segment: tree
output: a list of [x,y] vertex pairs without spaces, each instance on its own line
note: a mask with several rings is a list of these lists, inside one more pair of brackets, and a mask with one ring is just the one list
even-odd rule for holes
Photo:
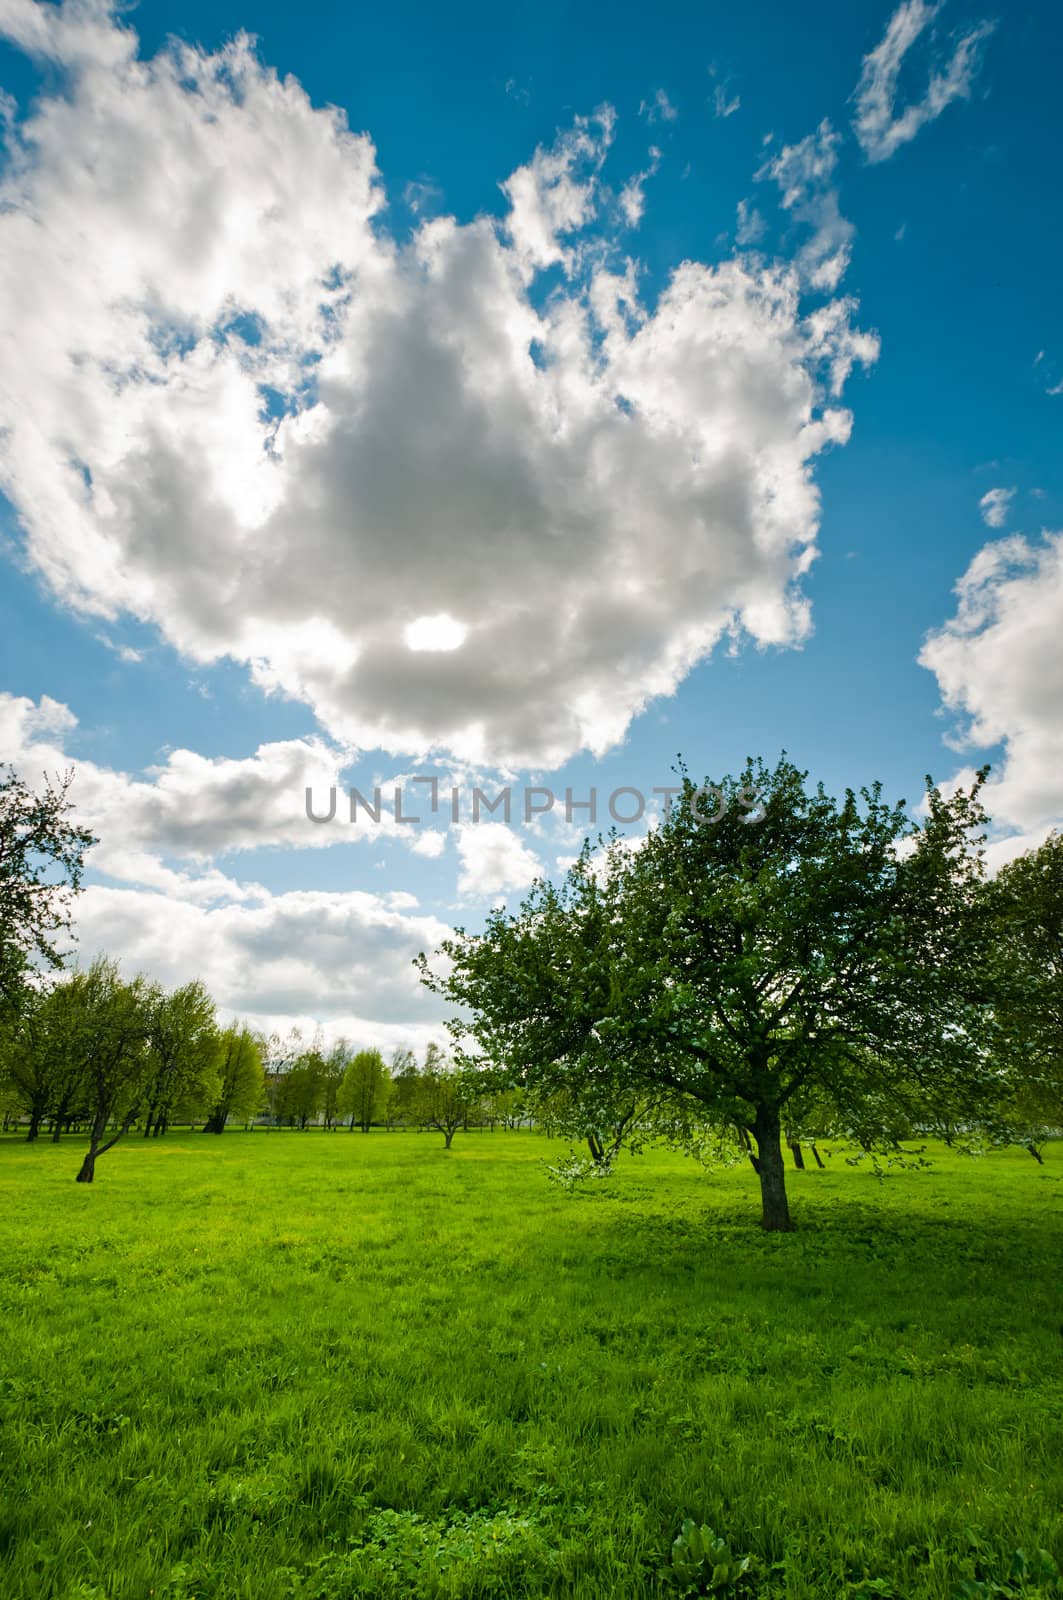
[[140,1116],[152,1076],[152,1064],[148,1048],[149,986],[141,975],[128,982],[122,981],[117,963],[101,957],[84,972],[76,973],[61,987],[68,1005],[65,1020],[67,1046],[79,1072],[89,1126],[89,1147],[77,1176],[77,1182],[94,1182],[96,1160],[114,1146]]
[[450,1028],[462,1057],[508,1066],[511,1081],[542,1095],[558,1090],[620,1108],[634,1095],[649,1095],[661,1115],[690,1116],[741,1129],[755,1147],[765,1229],[790,1229],[781,1133],[791,1105],[813,1096],[866,1141],[894,1143],[896,1119],[929,1104],[973,1107],[987,1095],[980,962],[985,930],[976,903],[981,877],[981,772],[972,789],[944,798],[928,779],[927,815],[917,822],[882,801],[880,785],[833,800],[783,756],[772,770],[758,760],[716,785],[696,785],[680,765],[681,792],[666,818],[635,851],[615,837],[595,852],[588,843],[560,887],[539,881],[516,913],[492,912],[482,935],[458,930],[442,947],[450,967],[436,974],[422,954],[418,963],[427,986],[464,1008]]
[[71,771],[54,781],[47,778],[42,790],[34,793],[9,767],[0,768],[0,1001],[10,1006],[23,990],[27,968],[35,960],[52,969],[62,966],[63,957],[56,942],[57,936],[70,930],[73,899],[80,887],[85,852],[97,841],[91,831],[68,820],[72,807],[67,795],[73,775]]
[[316,1048],[301,1053],[292,1064],[281,1082],[276,1099],[277,1115],[281,1120],[304,1131],[321,1108],[324,1092],[324,1059]]
[[350,1058],[350,1046],[344,1038],[336,1042],[328,1053],[322,1056],[321,1089],[321,1106],[324,1128],[328,1130],[334,1128],[341,1113],[339,1102],[341,1087]]
[[460,1067],[447,1059],[439,1046],[432,1043],[427,1048],[424,1067],[417,1081],[415,1105],[417,1118],[423,1125],[444,1133],[445,1149],[450,1150],[455,1132],[467,1124],[470,1115],[478,1104],[480,1085],[477,1072],[467,1067]]
[[265,1086],[260,1043],[250,1029],[236,1023],[221,1033],[218,1061],[218,1087],[217,1094],[204,1127],[204,1132],[221,1134],[230,1118],[247,1120],[260,1110],[264,1102]]
[[148,993],[148,1046],[153,1075],[148,1089],[143,1136],[164,1134],[171,1118],[204,1114],[217,1103],[220,1094],[219,1069],[221,1041],[216,1022],[214,1001],[199,980],[188,983],[169,994],[156,985]]
[[67,983],[45,985],[26,986],[19,1008],[8,1013],[0,1045],[4,1077],[19,1113],[28,1116],[27,1140],[36,1140],[43,1125],[50,1119],[55,1142],[65,1126],[85,1111],[83,1063],[79,1055],[77,1023],[81,1007],[80,986]]
[[992,967],[995,1022],[995,1061],[1001,1080],[1000,1132],[1029,1151],[1040,1162],[1045,1141],[1063,1126],[1063,835],[1055,831],[1042,845],[1007,864],[986,887],[986,898],[993,920]]
[[383,1115],[393,1090],[392,1081],[382,1055],[378,1050],[364,1050],[355,1054],[346,1067],[340,1091],[339,1104],[341,1115],[350,1117],[350,1131],[357,1126],[365,1133],[369,1132],[373,1122]]
[[393,1088],[389,1101],[389,1116],[407,1125],[417,1120],[417,1093],[420,1071],[413,1051],[406,1047],[400,1047],[393,1052],[391,1063],[391,1072]]

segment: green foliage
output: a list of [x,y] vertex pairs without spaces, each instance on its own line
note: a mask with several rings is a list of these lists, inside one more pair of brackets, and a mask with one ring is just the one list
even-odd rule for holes
[[90,831],[71,822],[68,794],[73,775],[70,771],[56,781],[48,780],[39,792],[32,791],[9,767],[0,767],[0,1008],[19,1008],[26,994],[27,969],[34,961],[49,969],[62,966],[63,956],[56,939],[69,932],[73,900],[80,887],[85,853],[96,841]]
[[709,1526],[696,1524],[692,1519],[686,1518],[672,1546],[670,1567],[665,1574],[685,1597],[731,1592],[750,1571],[752,1563],[750,1556],[737,1557],[723,1538],[717,1536]]
[[260,1042],[246,1026],[234,1025],[221,1033],[219,1046],[217,1092],[204,1129],[217,1135],[224,1131],[229,1121],[248,1121],[265,1105],[265,1079]]
[[394,1092],[391,1076],[379,1050],[364,1050],[356,1053],[346,1065],[338,1097],[338,1111],[341,1116],[349,1118],[352,1130],[356,1125],[364,1132],[369,1132],[373,1122],[383,1117]]
[[[480,935],[457,931],[442,945],[447,967],[437,974],[423,954],[418,964],[425,984],[461,1008],[451,1027],[460,1055],[508,1071],[512,1082],[583,1121],[587,1134],[620,1121],[633,1098],[650,1103],[653,1118],[740,1128],[756,1145],[764,1228],[789,1228],[781,1145],[783,1121],[829,1120],[867,1148],[893,1146],[915,1119],[976,1118],[997,1090],[984,1045],[987,1011],[982,962],[990,920],[981,907],[981,781],[946,798],[929,786],[926,818],[913,824],[903,803],[887,806],[877,785],[836,802],[784,757],[771,770],[758,760],[713,787],[727,800],[721,821],[706,826],[700,815],[700,789],[681,767],[682,789],[667,819],[634,851],[618,839],[584,849],[561,886],[538,882],[516,913],[496,910]],[[634,1144],[646,1119],[633,1118],[621,1143]]]

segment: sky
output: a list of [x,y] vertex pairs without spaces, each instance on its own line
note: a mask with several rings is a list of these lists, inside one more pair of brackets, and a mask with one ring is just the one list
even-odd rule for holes
[[[916,809],[928,775],[949,786],[990,762],[991,860],[1005,861],[1063,823],[1063,211],[1058,200],[1063,14],[1049,2],[995,9],[978,1],[722,5],[354,8],[347,5],[0,0],[0,756],[30,782],[73,767],[76,808],[98,836],[77,911],[78,960],[103,950],[169,984],[203,977],[226,1017],[392,1048],[439,1036],[440,1003],[419,988],[411,958],[568,863],[621,788],[646,797],[633,839],[658,817],[678,754],[710,779],[782,750],[834,793],[875,781]],[[472,820],[474,789],[513,803]],[[382,809],[349,818],[351,785]]]

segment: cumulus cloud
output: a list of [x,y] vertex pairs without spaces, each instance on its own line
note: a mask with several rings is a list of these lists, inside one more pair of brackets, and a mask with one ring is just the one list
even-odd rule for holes
[[523,842],[512,828],[503,823],[481,823],[462,824],[457,831],[457,845],[461,863],[458,887],[460,894],[486,897],[526,887],[542,874],[542,867],[537,857]]
[[301,1023],[308,1032],[320,1023],[331,1037],[343,1034],[365,1045],[418,1044],[439,1033],[440,1007],[421,987],[412,963],[419,950],[435,950],[451,929],[438,919],[390,903],[392,898],[359,891],[336,893],[302,891],[266,896],[258,903],[203,906],[152,891],[90,885],[78,903],[79,955],[88,960],[99,950],[119,959],[128,972],[143,971],[169,987],[201,975],[226,1016],[239,1016],[265,1031]]
[[979,500],[979,507],[983,520],[987,526],[993,529],[1001,529],[1007,521],[1011,503],[1017,491],[1013,488],[996,487],[987,491]]
[[[260,883],[239,881],[208,864],[211,853],[269,844],[310,845],[336,842],[336,833],[309,825],[302,807],[306,772],[335,777],[337,757],[316,740],[267,745],[245,760],[209,761],[188,751],[176,751],[146,778],[136,778],[78,760],[72,792],[79,819],[100,833],[100,843],[89,853],[89,867],[120,885],[91,882],[77,902],[78,957],[85,960],[102,951],[170,986],[201,975],[227,1016],[241,1015],[258,1028],[323,1025],[367,1044],[421,1043],[438,1030],[438,1009],[422,992],[410,963],[421,948],[434,949],[450,930],[439,919],[418,910],[417,898],[403,890],[273,893]],[[0,749],[29,782],[70,768],[67,745],[77,728],[69,708],[44,696],[40,702],[0,694]],[[382,814],[381,822],[415,848],[444,836],[434,831],[400,830]],[[342,838],[359,837],[358,830],[345,827]]]
[[868,162],[876,163],[889,159],[900,147],[912,140],[925,125],[939,116],[955,99],[968,99],[981,61],[982,47],[996,25],[986,20],[959,36],[945,64],[935,63],[923,99],[897,108],[899,75],[906,56],[943,7],[923,0],[904,0],[891,17],[882,40],[864,59],[860,80],[854,95],[856,110],[853,127]]
[[945,705],[962,717],[959,739],[962,748],[989,750],[1002,745],[1004,754],[987,787],[987,806],[1000,829],[1020,835],[996,846],[998,858],[1027,843],[1036,843],[1063,820],[1063,731],[1058,710],[1063,701],[1063,654],[1058,647],[1063,634],[1063,533],[1053,532],[1034,542],[1017,535],[989,543],[978,553],[957,586],[958,603],[955,615],[926,641],[919,660],[936,675]]
[[[68,707],[45,696],[38,702],[0,692],[0,752],[29,781],[75,767],[72,797],[81,818],[101,838],[91,857],[93,866],[111,876],[168,889],[194,899],[213,899],[220,893],[250,894],[219,874],[174,874],[150,858],[177,857],[200,868],[221,852],[247,851],[266,846],[319,847],[336,843],[337,831],[306,819],[305,789],[312,788],[315,814],[326,813],[330,788],[338,785],[351,754],[316,737],[267,743],[247,758],[207,758],[187,749],[177,749],[143,775],[133,776],[69,754],[78,719]],[[364,811],[342,833],[343,840],[359,840],[386,832],[413,844],[413,838],[382,808],[379,824],[369,822]],[[345,819],[349,812],[338,795],[337,814]]]
[[[811,179],[807,201],[831,239],[796,268],[749,258],[680,265],[653,306],[639,299],[637,264],[621,264],[599,219],[616,214],[601,174],[612,135],[612,111],[581,119],[502,182],[504,216],[416,218],[408,241],[388,233],[372,142],[261,63],[243,36],[212,55],[177,41],[149,61],[101,0],[62,6],[5,0],[0,33],[49,60],[51,85],[9,135],[0,202],[0,480],[21,524],[27,558],[64,602],[105,622],[126,614],[151,623],[195,664],[234,658],[265,688],[304,700],[340,744],[411,754],[443,749],[474,763],[555,766],[580,747],[604,751],[654,695],[669,694],[723,636],[782,646],[802,639],[810,622],[799,580],[814,558],[819,512],[815,457],[848,437],[850,417],[829,395],[829,380],[872,351],[845,299],[827,319],[806,317],[801,288],[837,285],[849,235]],[[409,649],[407,629],[439,616],[452,620],[454,649]]]

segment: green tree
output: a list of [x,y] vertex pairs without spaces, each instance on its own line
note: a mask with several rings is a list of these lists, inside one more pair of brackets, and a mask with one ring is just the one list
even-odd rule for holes
[[27,1140],[35,1141],[45,1123],[51,1120],[53,1140],[58,1141],[61,1131],[85,1111],[84,1063],[79,1053],[79,1021],[82,1005],[80,984],[63,983],[27,985],[18,1009],[9,1010],[0,1039],[1,1071],[18,1113],[28,1118]]
[[68,797],[72,771],[55,780],[47,780],[40,792],[34,792],[8,767],[0,767],[0,1004],[11,1006],[23,995],[27,968],[35,962],[52,969],[63,965],[56,937],[70,931],[73,900],[81,884],[85,852],[97,841],[91,831],[70,821],[71,803]]
[[230,1119],[247,1121],[262,1109],[265,1099],[265,1079],[262,1063],[260,1042],[248,1027],[236,1023],[221,1032],[217,1059],[218,1085],[215,1098],[203,1131],[221,1135]]
[[124,983],[116,963],[101,957],[84,972],[75,973],[61,986],[66,1002],[64,1024],[69,1052],[78,1071],[89,1129],[89,1146],[76,1181],[88,1183],[94,1182],[96,1160],[118,1142],[142,1113],[154,1071],[148,1047],[150,989],[142,975]]
[[148,1046],[153,1075],[147,1092],[143,1136],[164,1134],[171,1119],[205,1115],[217,1102],[221,1089],[219,1071],[222,1044],[216,1022],[215,1005],[204,985],[197,979],[167,994],[160,986],[151,986],[148,998]]
[[414,1052],[407,1047],[400,1047],[393,1052],[391,1062],[391,1073],[393,1089],[388,1102],[389,1122],[395,1120],[407,1126],[417,1121],[417,1089],[420,1071]]
[[281,1083],[276,1098],[277,1115],[282,1121],[305,1130],[320,1110],[324,1095],[325,1066],[323,1057],[317,1049],[311,1049],[300,1054],[290,1066]]
[[356,1053],[346,1067],[340,1091],[339,1103],[341,1115],[348,1117],[351,1132],[357,1126],[365,1133],[369,1132],[373,1122],[384,1115],[393,1090],[392,1080],[382,1055],[378,1050],[364,1050]]
[[482,1088],[477,1071],[467,1066],[459,1066],[448,1060],[439,1046],[432,1043],[427,1048],[424,1067],[418,1078],[415,1102],[415,1115],[422,1125],[443,1133],[446,1149],[450,1150],[455,1132],[466,1125],[477,1109]]
[[994,1053],[1002,1090],[999,1111],[1000,1130],[1040,1161],[1045,1141],[1063,1127],[1063,835],[1055,831],[1041,846],[1006,864],[986,887],[986,898],[992,914],[994,934],[992,953],[994,1013],[997,1024]]
[[896,1122],[928,1105],[975,1109],[988,1093],[980,967],[985,932],[976,901],[982,877],[980,775],[973,788],[945,799],[930,782],[924,819],[911,822],[903,805],[887,806],[877,785],[836,803],[783,756],[773,769],[758,760],[717,785],[696,785],[681,767],[681,788],[668,816],[635,851],[613,838],[599,860],[588,844],[560,887],[539,882],[516,914],[493,911],[482,935],[459,930],[443,946],[449,967],[438,974],[420,957],[423,981],[464,1009],[450,1027],[463,1056],[507,1067],[512,1081],[543,1095],[564,1089],[577,1105],[588,1099],[620,1109],[634,1096],[647,1095],[660,1112],[744,1129],[755,1151],[765,1229],[790,1229],[781,1133],[791,1105],[813,1095],[866,1142],[894,1142]]

